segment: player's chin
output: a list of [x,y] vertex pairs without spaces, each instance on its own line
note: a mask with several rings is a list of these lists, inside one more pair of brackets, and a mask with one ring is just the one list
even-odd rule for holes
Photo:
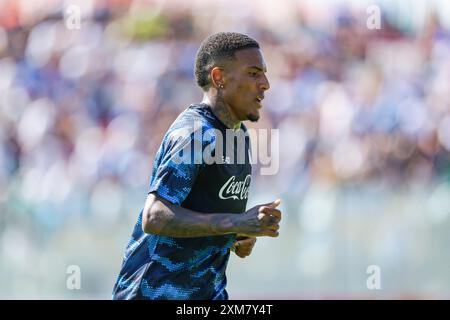
[[252,122],[257,122],[259,120],[260,116],[258,111],[255,112],[257,113],[251,113],[247,114],[247,120],[251,121]]

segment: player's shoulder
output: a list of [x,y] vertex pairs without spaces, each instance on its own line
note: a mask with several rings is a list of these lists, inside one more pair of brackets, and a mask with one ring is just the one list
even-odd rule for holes
[[198,130],[200,127],[204,130],[216,127],[217,125],[210,109],[207,105],[201,103],[197,104],[192,104],[187,107],[176,119],[172,125],[170,129],[175,129],[184,128],[190,130]]
[[210,129],[216,129],[217,125],[210,109],[207,105],[201,104],[191,104],[177,117],[168,130],[165,139],[167,141],[175,141],[192,140],[200,137],[207,140],[215,140],[209,135],[204,138],[203,133],[211,131]]

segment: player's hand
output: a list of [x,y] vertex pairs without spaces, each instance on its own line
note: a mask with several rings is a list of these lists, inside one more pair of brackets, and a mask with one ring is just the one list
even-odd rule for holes
[[250,255],[255,244],[257,240],[256,237],[248,237],[237,235],[236,240],[231,248],[231,251],[235,252],[235,254],[241,258],[244,258]]
[[255,206],[241,215],[237,216],[239,220],[238,223],[238,233],[243,236],[251,237],[264,236],[277,237],[279,234],[279,223],[281,219],[281,211],[277,208],[280,204],[282,200],[278,199],[270,203]]

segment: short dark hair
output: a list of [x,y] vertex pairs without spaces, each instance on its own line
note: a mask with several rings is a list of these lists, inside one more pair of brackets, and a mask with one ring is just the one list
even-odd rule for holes
[[205,91],[210,87],[211,83],[209,76],[211,69],[225,60],[230,60],[235,58],[235,52],[241,50],[251,48],[260,48],[258,42],[246,35],[240,33],[230,32],[221,32],[209,36],[204,40],[202,42],[197,53],[195,64],[195,76],[198,85]]

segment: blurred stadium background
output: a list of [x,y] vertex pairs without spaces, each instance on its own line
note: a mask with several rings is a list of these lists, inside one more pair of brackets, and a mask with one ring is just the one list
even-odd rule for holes
[[[267,94],[258,128],[280,129],[280,170],[276,176],[254,176],[249,206],[282,197],[284,214],[279,239],[259,238],[252,256],[244,260],[232,256],[228,270],[229,294],[233,299],[422,298],[450,298],[450,153],[450,2],[446,1],[141,1],[122,0],[88,1],[0,1],[0,298],[109,299],[131,231],[146,195],[152,161],[165,131],[181,110],[202,97],[193,77],[194,57],[201,39],[216,31],[246,32],[261,43],[272,88]],[[381,30],[369,30],[366,25],[368,5],[375,4],[381,8]],[[67,266],[78,265],[81,270],[81,290],[66,289]],[[80,7],[81,29],[68,29],[64,16],[69,5]],[[381,267],[381,290],[367,290],[368,265]]]

